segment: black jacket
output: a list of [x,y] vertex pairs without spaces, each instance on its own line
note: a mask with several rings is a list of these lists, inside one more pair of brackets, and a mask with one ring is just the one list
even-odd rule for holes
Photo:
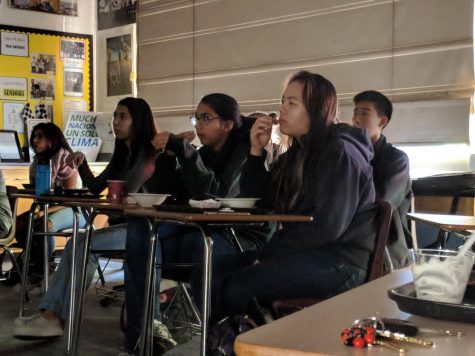
[[[209,199],[211,195],[221,197],[237,197],[240,193],[240,179],[242,169],[247,160],[250,148],[249,139],[251,122],[246,118],[242,126],[232,131],[222,149],[218,152],[213,151],[210,147],[202,146],[198,150],[186,140],[173,135],[170,136],[166,149],[172,151],[176,156],[178,164],[176,174],[180,177],[175,180],[181,183],[190,198],[203,199]],[[240,243],[245,250],[260,248],[267,242],[274,229],[274,225],[257,228],[241,228],[235,229]]]
[[[331,130],[329,138],[315,166],[308,165],[304,169],[306,191],[303,192],[294,209],[288,213],[314,216],[314,221],[310,223],[285,223],[282,228],[274,233],[269,244],[261,252],[260,259],[276,258],[290,252],[309,249],[321,249],[344,258],[353,264],[363,269],[367,269],[370,255],[374,248],[377,227],[376,224],[377,208],[375,204],[375,193],[370,162],[373,157],[372,144],[363,130],[343,125],[335,125]],[[241,176],[241,191],[244,196],[264,196],[264,201],[271,202],[276,189],[270,182],[264,168],[264,157],[250,156]],[[295,140],[289,150],[280,157],[276,164],[281,164],[286,154],[294,157],[301,148]],[[295,167],[292,167],[287,174],[295,174]]]
[[388,248],[394,267],[397,268],[402,267],[408,264],[408,244],[412,246],[412,240],[407,221],[406,214],[410,210],[412,193],[409,172],[409,159],[405,153],[387,142],[386,138],[383,134],[380,139],[374,144],[374,157],[372,161],[374,182],[376,191],[377,198],[388,201],[393,207],[393,212],[391,226],[388,241]]

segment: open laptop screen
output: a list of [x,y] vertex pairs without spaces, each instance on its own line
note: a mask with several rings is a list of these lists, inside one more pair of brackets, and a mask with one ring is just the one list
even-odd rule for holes
[[24,162],[22,150],[20,146],[18,136],[16,131],[10,130],[0,130],[0,158],[1,162]]

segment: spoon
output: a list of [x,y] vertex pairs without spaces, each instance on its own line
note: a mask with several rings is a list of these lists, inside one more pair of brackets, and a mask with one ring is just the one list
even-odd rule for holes
[[472,233],[472,234],[466,241],[462,247],[457,254],[457,257],[461,257],[465,255],[469,250],[475,242],[475,233]]

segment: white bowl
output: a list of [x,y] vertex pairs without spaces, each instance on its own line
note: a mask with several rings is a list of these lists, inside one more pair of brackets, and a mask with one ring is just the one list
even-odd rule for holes
[[154,205],[161,205],[170,194],[160,194],[138,193],[129,193],[128,195],[134,199],[140,206],[145,207],[151,207]]
[[224,207],[235,208],[250,208],[254,207],[256,203],[261,198],[217,198],[214,200],[220,201]]

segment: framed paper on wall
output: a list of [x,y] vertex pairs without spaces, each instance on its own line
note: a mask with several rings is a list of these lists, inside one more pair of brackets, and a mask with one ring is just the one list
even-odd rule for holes
[[10,0],[10,7],[18,9],[36,11],[69,16],[78,16],[78,0],[50,0],[46,1],[32,0]]
[[16,102],[3,102],[3,128],[7,130],[13,130],[19,133],[24,133],[25,129],[25,124],[23,119],[22,114],[25,104]]
[[138,0],[127,0],[123,1],[107,0],[97,0],[97,10],[98,30],[101,30],[125,25],[135,23],[136,19],[136,9]]
[[5,31],[1,31],[0,41],[1,43],[1,54],[4,55],[26,57],[29,55],[28,35],[26,34],[10,32]]
[[0,99],[19,100],[27,100],[28,91],[27,88],[27,78],[7,77],[0,77]]
[[114,96],[132,94],[132,84],[130,80],[130,74],[132,70],[131,38],[130,34],[119,36],[106,39],[107,61],[107,96]]

